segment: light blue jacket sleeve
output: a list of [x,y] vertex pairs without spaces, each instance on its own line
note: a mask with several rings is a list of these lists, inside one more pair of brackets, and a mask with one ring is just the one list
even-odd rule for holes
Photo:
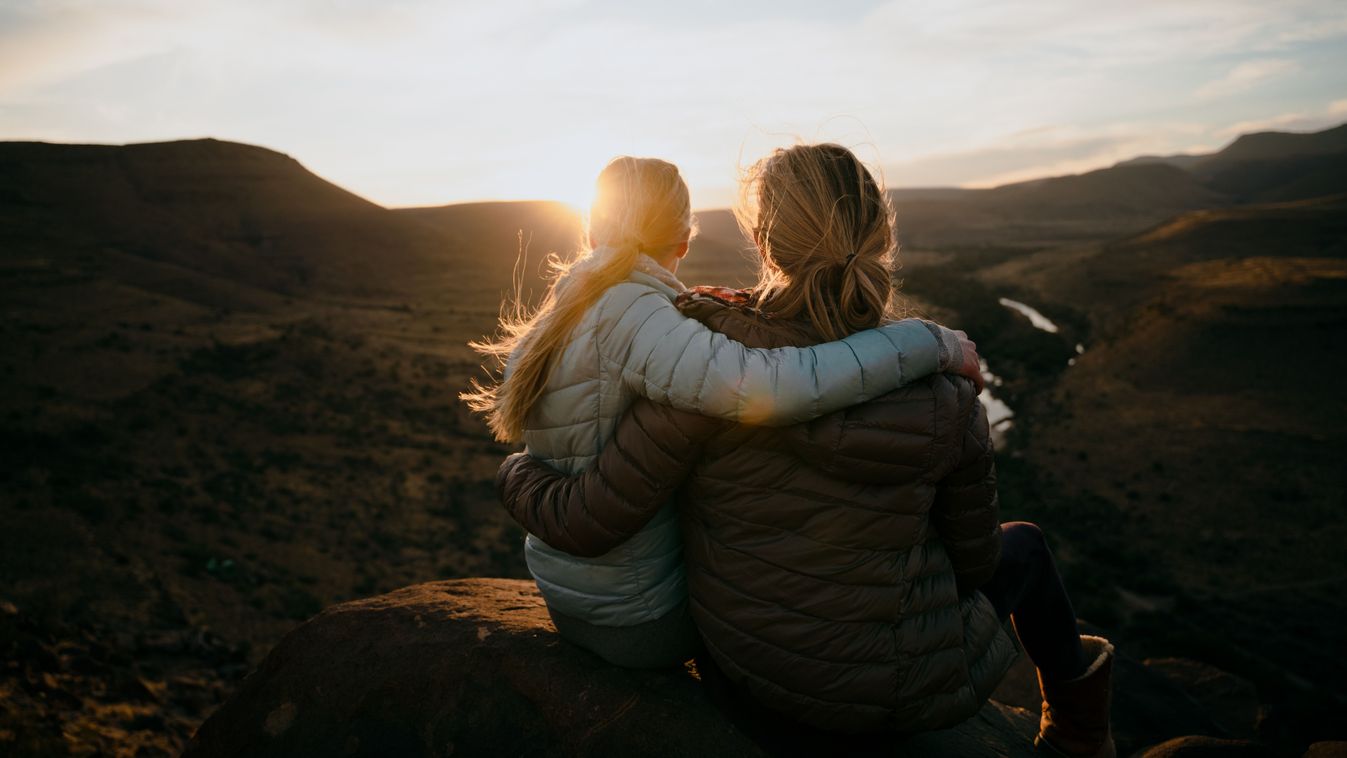
[[620,370],[623,382],[635,393],[678,409],[739,422],[771,426],[793,425],[876,397],[939,370],[941,347],[931,328],[917,319],[906,319],[813,347],[760,349],[749,348],[682,314],[664,294],[633,284],[619,284],[604,297],[596,336],[600,355],[611,370]]

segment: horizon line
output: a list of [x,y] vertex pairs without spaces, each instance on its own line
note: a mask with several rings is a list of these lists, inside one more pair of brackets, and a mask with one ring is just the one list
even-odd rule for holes
[[[390,204],[373,199],[321,174],[290,153],[274,147],[211,135],[152,140],[120,142],[67,141],[39,138],[0,138],[0,143],[24,143],[82,147],[132,147],[194,142],[213,142],[259,149],[293,160],[316,177],[375,205],[390,210],[432,209],[459,205],[517,203],[553,203],[566,206],[581,214],[585,211],[567,200],[535,196],[490,196],[437,201]],[[1167,159],[1172,158],[1210,156],[1225,150],[1240,139],[1261,134],[1315,134],[1347,126],[1346,121],[1334,125],[1315,129],[1264,129],[1240,133],[1219,148],[1187,150],[1173,153],[1144,153],[1070,173],[1045,173],[1027,178],[990,184],[971,182],[960,184],[902,184],[885,186],[885,191],[983,191],[1026,183],[1087,174],[1116,167],[1143,158]],[[708,205],[694,208],[693,213],[723,211],[732,211],[732,204]],[[712,188],[715,194],[734,194],[734,186]]]

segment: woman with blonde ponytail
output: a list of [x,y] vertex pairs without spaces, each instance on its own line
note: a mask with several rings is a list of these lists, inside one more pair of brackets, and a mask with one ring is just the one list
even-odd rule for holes
[[[589,466],[613,434],[618,418],[640,397],[726,421],[783,426],[808,420],[872,398],[946,368],[977,375],[975,354],[953,333],[926,321],[906,320],[848,336],[844,340],[803,347],[749,348],[679,312],[673,300],[686,290],[675,274],[694,232],[688,189],[674,165],[658,159],[619,157],[601,171],[588,224],[588,244],[573,261],[558,267],[556,279],[536,312],[502,318],[499,337],[474,346],[505,364],[502,379],[462,395],[471,408],[484,414],[498,440],[525,443],[529,453],[560,471],[572,474]],[[631,666],[677,665],[694,653],[699,641],[687,614],[686,589],[677,523],[668,493],[661,493],[660,511],[627,524],[629,539],[597,551],[575,550],[534,532],[525,539],[525,558],[562,636],[612,661]]]
[[[613,548],[651,519],[670,492],[678,493],[691,614],[711,656],[698,668],[723,671],[730,683],[769,718],[769,737],[786,732],[782,714],[813,727],[842,732],[915,731],[950,727],[979,710],[1016,656],[1001,623],[1009,616],[1027,654],[1038,668],[1044,699],[1038,744],[1051,755],[1113,756],[1108,714],[1112,646],[1100,637],[1083,637],[1042,533],[1032,523],[999,524],[992,443],[974,381],[935,374],[885,395],[783,430],[725,423],[642,400],[634,404],[591,469],[569,478],[525,454],[510,457],[497,475],[503,499],[515,519],[552,544],[595,553]],[[863,164],[846,148],[825,143],[778,150],[751,169],[740,219],[763,257],[761,282],[751,291],[698,288],[677,298],[682,312],[745,344],[758,347],[809,346],[859,333],[886,321],[895,241],[888,197]],[[774,747],[806,752],[837,751],[835,741],[807,747],[798,730]]]

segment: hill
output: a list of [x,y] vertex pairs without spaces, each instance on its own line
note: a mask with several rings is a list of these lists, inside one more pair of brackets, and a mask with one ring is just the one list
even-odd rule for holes
[[[318,178],[288,156],[258,147],[208,139],[123,146],[0,143],[0,202],[4,203],[3,233],[9,263],[27,255],[51,265],[67,264],[117,278],[155,279],[167,295],[192,300],[198,290],[250,288],[259,296],[312,294],[375,295],[407,290],[411,281],[430,270],[431,260],[452,241],[422,226],[400,223],[394,213]],[[173,290],[170,281],[176,278],[186,292]]]
[[1093,331],[1114,329],[1113,319],[1154,294],[1181,266],[1210,260],[1301,255],[1332,258],[1347,256],[1347,207],[1344,196],[1332,195],[1321,198],[1284,203],[1232,206],[1183,213],[1132,236],[1109,242],[1048,249],[1007,258],[980,273],[981,279],[1017,290],[1028,300],[1065,306],[1085,317]]
[[[1339,204],[1248,209],[1240,214],[1191,219],[1103,249],[1085,266],[1095,286],[1074,296],[1096,325],[1087,350],[1051,389],[1024,409],[1035,418],[1026,460],[1043,474],[1044,511],[1081,541],[1073,548],[1115,555],[1121,571],[1115,608],[1135,634],[1175,653],[1203,650],[1207,660],[1256,679],[1265,695],[1288,697],[1308,691],[1307,682],[1342,694],[1347,669],[1326,653],[1347,625],[1347,566],[1338,547],[1347,534],[1341,511],[1347,483],[1336,473],[1341,450],[1347,449],[1347,416],[1336,379],[1347,366],[1347,206]],[[1139,290],[1127,298],[1082,302],[1109,287]],[[1090,539],[1080,522],[1111,538]],[[1146,286],[1138,269],[1156,271]]]
[[1159,164],[1170,165],[1182,169],[1190,169],[1197,163],[1206,158],[1208,154],[1175,154],[1162,156],[1158,155],[1145,155],[1122,161],[1115,165],[1121,166]]
[[[1261,696],[1284,714],[1298,713],[1300,730],[1343,702],[1347,670],[1325,654],[1347,627],[1347,569],[1338,547],[1347,536],[1341,514],[1347,485],[1335,461],[1347,444],[1347,418],[1336,382],[1347,363],[1347,202],[1340,197],[1192,211],[1122,240],[1047,248],[1033,253],[957,253],[924,261],[906,271],[907,288],[952,311],[951,322],[967,326],[1003,383],[995,392],[1015,407],[1014,456],[998,460],[1004,515],[1035,520],[1052,536],[1080,614],[1111,627],[1152,655],[1192,655],[1255,680]],[[1001,296],[1027,303],[1055,321],[1060,333],[1043,333],[996,302]]]
[[890,192],[898,212],[902,242],[916,248],[997,247],[1028,248],[1101,241],[1137,233],[1174,215],[1193,210],[1239,204],[1300,200],[1347,192],[1347,129],[1345,125],[1314,133],[1265,132],[1241,136],[1219,152],[1206,155],[1143,156],[1085,174],[1045,178],[982,190],[939,188],[897,190]]
[[[67,745],[69,750],[153,748],[173,754],[206,714],[286,628],[330,603],[433,578],[485,575],[524,576],[517,530],[499,510],[489,481],[505,449],[455,399],[479,364],[464,343],[489,330],[510,279],[462,252],[471,242],[338,189],[277,152],[208,140],[123,147],[0,144],[0,292],[8,316],[0,325],[1,449],[7,465],[0,472],[0,610],[13,609],[0,626],[0,648],[17,666],[0,675],[0,735],[30,735],[42,745]],[[89,650],[72,669],[59,650]]]
[[1048,178],[982,190],[902,190],[892,193],[903,243],[919,248],[962,246],[1036,246],[1086,240],[1104,239],[1140,230],[1182,211],[1220,205],[1224,200],[1184,170],[1164,164],[1119,165],[1078,175]]
[[1313,198],[1347,191],[1347,123],[1334,128],[1311,133],[1262,132],[1243,135],[1218,152],[1201,155],[1182,155],[1159,157],[1146,156],[1122,162],[1119,166],[1147,163],[1163,163],[1189,171],[1205,186],[1238,202],[1272,202]]
[[[458,240],[462,249],[479,258],[479,267],[490,272],[490,281],[508,281],[510,276],[520,276],[526,293],[538,294],[546,288],[547,280],[546,258],[549,254],[570,255],[582,241],[581,217],[573,208],[556,202],[490,202],[459,204],[435,207],[395,209],[397,213],[430,225]],[[756,280],[757,266],[751,244],[741,233],[732,213],[726,210],[699,211],[696,217],[698,228],[688,256],[680,263],[679,276],[688,283],[710,283],[746,286]],[[522,261],[520,269],[514,268],[517,260]]]
[[524,260],[524,270],[519,272],[539,281],[545,270],[543,264],[550,253],[569,254],[582,242],[582,231],[579,213],[561,202],[493,202],[458,204],[445,206],[396,209],[392,212],[403,218],[416,220],[453,239],[463,255],[472,259],[473,267],[488,271],[493,279],[506,279],[513,274],[517,260]]
[[1301,156],[1331,155],[1347,152],[1347,123],[1325,130],[1308,133],[1293,133],[1270,131],[1241,135],[1225,148],[1199,161],[1191,168],[1200,175],[1209,175],[1231,165],[1243,162],[1278,160]]

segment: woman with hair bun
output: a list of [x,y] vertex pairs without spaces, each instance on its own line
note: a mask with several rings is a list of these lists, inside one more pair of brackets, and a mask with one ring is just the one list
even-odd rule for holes
[[[1046,753],[1076,756],[1113,756],[1108,714],[1112,646],[1103,638],[1079,636],[1073,611],[1041,532],[1031,523],[999,523],[992,442],[977,386],[966,378],[938,373],[876,398],[789,427],[776,429],[695,415],[644,399],[633,404],[590,470],[571,478],[524,454],[511,456],[498,473],[498,487],[510,513],[538,538],[560,549],[593,553],[618,548],[676,495],[691,612],[711,657],[733,686],[762,707],[817,728],[845,732],[907,732],[947,728],[978,712],[1016,655],[1000,623],[1008,617],[1038,671],[1044,702],[1037,744]],[[895,242],[891,206],[875,178],[848,149],[822,143],[777,150],[750,170],[740,220],[762,256],[761,282],[749,291],[698,288],[677,297],[679,309],[717,332],[756,348],[808,347],[880,326],[888,320]]]
[[[533,314],[503,317],[498,338],[474,346],[505,363],[503,378],[462,395],[471,408],[484,414],[498,440],[526,443],[528,452],[561,471],[578,472],[589,466],[613,434],[617,421],[637,397],[727,421],[786,427],[878,396],[934,372],[949,369],[977,377],[977,358],[970,342],[965,350],[959,335],[929,322],[908,319],[807,346],[749,347],[679,312],[673,302],[685,289],[674,273],[688,251],[693,225],[688,188],[674,165],[658,159],[619,157],[600,173],[588,223],[588,244],[573,261],[561,266],[540,307]],[[524,547],[526,560],[561,636],[618,664],[636,667],[674,666],[694,654],[701,644],[687,611],[687,592],[676,513],[671,506],[639,514],[639,522],[616,518],[625,539],[596,550],[572,549],[543,535],[529,534]]]

